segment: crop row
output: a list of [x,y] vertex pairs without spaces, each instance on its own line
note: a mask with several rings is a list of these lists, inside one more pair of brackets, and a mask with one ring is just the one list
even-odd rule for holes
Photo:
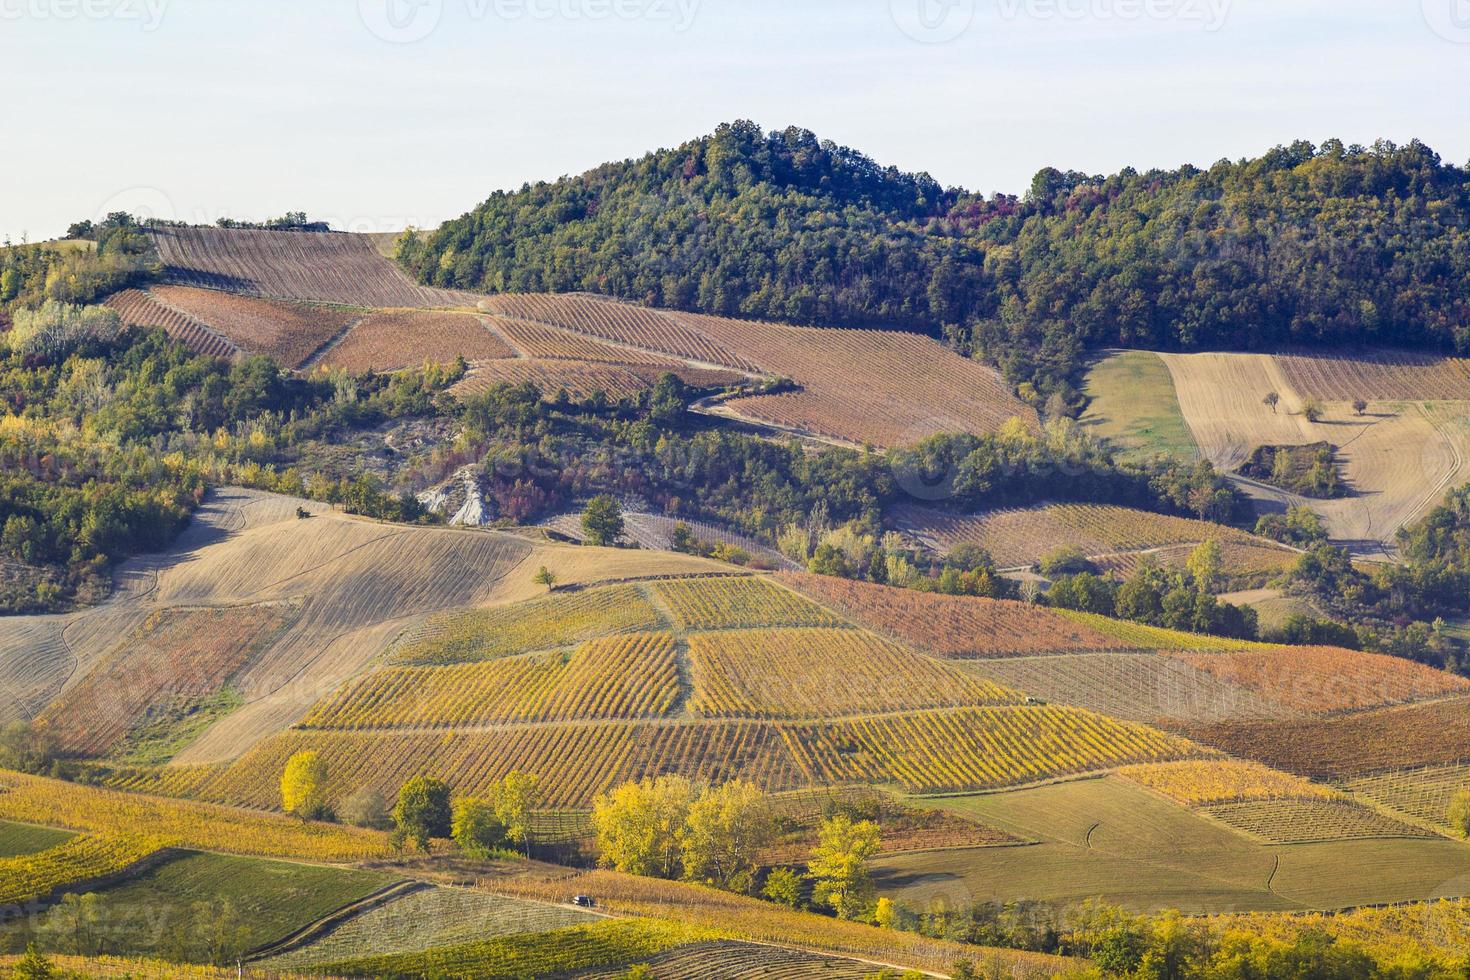
[[1184,761],[1126,767],[1118,771],[1118,775],[1189,806],[1206,806],[1231,803],[1278,800],[1334,800],[1342,798],[1341,794],[1328,787],[1251,762],[1214,759]]
[[1433,837],[1430,833],[1407,825],[1350,802],[1339,800],[1270,800],[1224,804],[1205,808],[1206,813],[1234,828],[1271,843],[1288,844],[1320,841],[1404,837]]
[[[647,962],[652,975],[662,980],[739,980],[758,976],[764,980],[871,980],[875,975],[872,964],[851,960],[843,960],[798,950],[731,941],[723,941],[682,946],[657,955]],[[618,980],[628,974],[624,969],[583,975],[581,980]]]
[[550,596],[497,609],[448,612],[437,616],[393,651],[392,662],[405,665],[447,664],[492,659],[513,654],[571,646],[584,641],[608,635],[657,630],[665,625],[644,594],[634,585],[618,585]]
[[1110,618],[1090,613],[1068,610],[1056,610],[1057,615],[1111,638],[1112,642],[1124,648],[1138,650],[1204,651],[1277,650],[1281,648],[1252,642],[1149,626],[1144,624]]
[[107,836],[82,835],[35,854],[0,859],[0,908],[45,899],[64,886],[106,877],[126,870],[167,845],[158,838],[119,834]]
[[354,310],[246,297],[216,290],[177,286],[154,286],[152,292],[163,303],[201,321],[243,351],[268,356],[286,368],[297,368],[323,345],[361,318],[361,313]]
[[364,318],[312,365],[355,372],[392,371],[421,366],[426,363],[453,364],[458,356],[470,362],[515,357],[515,351],[483,324],[482,318],[467,314],[432,311],[395,311],[374,313]]
[[1315,355],[1278,355],[1276,359],[1289,383],[1297,391],[1323,400],[1349,402],[1356,399],[1414,401],[1428,399],[1463,400],[1470,397],[1470,360],[1406,351],[1380,351],[1359,356]]
[[1450,802],[1456,794],[1470,787],[1470,764],[1455,763],[1418,769],[1392,771],[1343,782],[1343,788],[1357,795],[1431,825],[1445,826]]
[[667,634],[635,634],[587,642],[566,658],[558,654],[536,655],[440,667],[392,667],[376,671],[329,696],[301,723],[302,727],[356,730],[381,728],[474,726],[498,722],[551,721],[654,717],[666,713],[680,693],[673,638]]
[[725,578],[681,579],[659,582],[654,589],[670,611],[676,626],[685,630],[711,630],[761,627],[840,626],[842,622],[828,610],[764,577],[729,577]]
[[502,334],[526,358],[676,367],[685,364],[679,359],[671,356],[612,345],[582,333],[539,322],[500,316],[487,318],[493,328]]
[[937,707],[1016,703],[1022,696],[958,667],[917,654],[870,633],[851,629],[769,629],[693,634],[688,641],[695,693],[689,706],[694,713],[709,717],[819,718],[848,713],[890,711]]
[[192,316],[167,306],[145,290],[129,289],[110,295],[104,303],[117,312],[123,324],[162,329],[167,335],[196,353],[217,357],[232,358],[239,354],[239,349],[232,343]]
[[1070,619],[1053,611],[1015,602],[933,594],[805,573],[782,573],[778,580],[844,612],[865,626],[935,654],[962,659],[1034,655],[1038,654],[1131,649],[1138,645],[1109,635],[1092,624]]

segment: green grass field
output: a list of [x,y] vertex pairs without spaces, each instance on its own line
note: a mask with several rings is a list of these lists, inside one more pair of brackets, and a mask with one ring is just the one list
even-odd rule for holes
[[957,850],[880,857],[874,864],[880,893],[920,903],[1034,899],[1068,906],[1099,897],[1142,912],[1174,908],[1190,913],[1327,909],[1418,900],[1470,892],[1470,846],[1445,840],[1383,839],[1271,846],[1117,778],[1107,777],[1014,791],[925,801],[1038,842],[1028,846]]
[[[98,894],[100,930],[109,950],[120,955],[155,955],[184,960],[195,958],[193,928],[198,905],[211,905],[214,920],[224,923],[233,919],[246,949],[278,940],[398,880],[380,873],[190,852]],[[0,949],[11,952],[22,951],[29,940],[38,939],[43,949],[56,950],[63,937],[47,934],[44,917],[36,916],[0,926]],[[227,905],[235,910],[232,917],[220,909]]]
[[1083,390],[1091,401],[1081,419],[1094,433],[1113,442],[1126,458],[1148,458],[1164,453],[1187,461],[1199,458],[1198,447],[1184,420],[1170,372],[1159,355],[1144,351],[1122,351],[1108,356],[1094,365],[1087,376]]
[[0,821],[0,858],[34,854],[56,846],[75,836],[71,832],[22,824]]

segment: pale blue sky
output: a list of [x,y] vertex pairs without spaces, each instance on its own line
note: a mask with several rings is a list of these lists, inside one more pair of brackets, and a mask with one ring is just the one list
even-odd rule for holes
[[799,124],[892,164],[982,191],[1021,191],[1042,165],[1101,172],[1239,157],[1294,139],[1423,139],[1454,163],[1470,159],[1470,0],[737,0],[0,0],[0,79],[7,95],[0,169],[0,236],[52,237],[71,221],[120,207],[191,220],[256,219],[299,208],[343,226],[373,231],[435,222],[470,209],[493,189],[566,174],[708,132],[721,121],[747,116],[768,127]]

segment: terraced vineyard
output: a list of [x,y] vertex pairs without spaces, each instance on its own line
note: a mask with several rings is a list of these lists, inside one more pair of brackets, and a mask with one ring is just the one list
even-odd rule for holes
[[252,298],[214,290],[177,286],[156,286],[150,291],[158,301],[199,321],[241,350],[268,356],[286,368],[298,368],[324,345],[363,317],[360,310]]
[[566,659],[559,655],[535,655],[440,667],[398,667],[377,671],[328,697],[301,723],[301,727],[353,730],[473,726],[500,722],[551,721],[655,717],[668,713],[680,691],[673,639],[669,634],[634,634],[585,643]]
[[1001,568],[1031,565],[1056,548],[1076,548],[1087,556],[1140,551],[1174,545],[1195,545],[1208,540],[1265,547],[1294,560],[1295,554],[1248,534],[1221,525],[1114,506],[1082,504],[1058,504],[1039,507],[993,511],[976,515],[964,515],[909,505],[894,514],[900,528],[933,549],[945,554],[960,544],[977,544],[986,549]]
[[1201,750],[1186,740],[1147,728],[1075,709],[1054,707],[1002,707],[961,709],[863,718],[825,724],[794,725],[785,729],[789,745],[803,767],[817,782],[895,782],[910,792],[933,793],[996,788],[1135,762],[1179,759],[1199,755]]
[[684,360],[751,373],[762,373],[760,365],[736,354],[699,329],[679,322],[673,315],[607,299],[583,295],[506,294],[488,297],[480,304],[482,309],[501,316],[540,322],[648,351],[671,355]]
[[838,609],[869,628],[938,655],[963,659],[1055,654],[1069,652],[1136,649],[1141,645],[1109,636],[1086,621],[1076,621],[1054,612],[1016,602],[938,595],[804,573],[782,573],[777,580]]
[[732,577],[723,579],[681,579],[658,582],[655,587],[658,596],[670,611],[676,626],[686,630],[710,630],[761,627],[815,627],[844,625],[831,612],[764,577]]
[[148,229],[171,282],[252,296],[333,303],[372,308],[456,306],[472,306],[477,297],[424,287],[412,282],[392,261],[382,256],[367,236],[337,233],[171,227]]
[[710,717],[811,718],[853,713],[970,705],[1018,703],[1023,696],[956,667],[918,655],[864,631],[845,629],[771,629],[695,634],[688,640],[694,687],[690,708],[695,714]]
[[0,859],[0,910],[47,898],[64,886],[115,875],[132,867],[159,850],[164,844],[159,838],[130,835],[92,836],[80,835],[40,853]]
[[146,290],[129,289],[110,295],[104,303],[117,312],[123,324],[162,329],[167,335],[196,353],[223,358],[233,358],[239,354],[239,347],[196,318],[164,304]]
[[1327,647],[1294,647],[1277,651],[1253,650],[1218,654],[1176,653],[1172,656],[1228,682],[1256,692],[1287,707],[1310,713],[1325,714],[1361,710],[1470,692],[1470,681],[1400,658]]
[[1238,830],[1272,844],[1292,844],[1322,841],[1404,837],[1429,837],[1433,835],[1347,801],[1290,799],[1234,803],[1206,807],[1203,812]]
[[652,388],[659,376],[667,372],[675,373],[690,386],[699,389],[716,389],[739,383],[745,378],[735,372],[684,367],[656,367],[639,364],[616,364],[554,359],[510,359],[479,362],[473,365],[468,375],[450,390],[455,396],[461,398],[482,393],[501,383],[534,385],[547,400],[553,400],[564,389],[573,400],[584,402],[600,392],[613,402],[631,399]]
[[426,363],[452,364],[459,356],[471,362],[515,357],[516,353],[500,336],[486,327],[480,318],[472,315],[431,311],[395,311],[373,313],[363,318],[337,343],[326,350],[311,366],[346,370],[350,372],[393,371],[421,366]]
[[571,646],[590,639],[617,634],[652,631],[664,626],[656,610],[637,586],[619,585],[554,595],[498,609],[447,612],[431,618],[423,628],[410,635],[393,651],[392,662],[407,665],[447,664],[492,659],[518,653]]

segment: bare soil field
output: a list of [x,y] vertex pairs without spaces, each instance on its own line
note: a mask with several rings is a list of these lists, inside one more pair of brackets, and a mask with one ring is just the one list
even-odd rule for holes
[[149,328],[158,328],[196,353],[231,359],[239,354],[239,347],[193,316],[164,304],[145,290],[130,289],[113,294],[104,303],[116,311],[125,326],[132,325]]
[[616,345],[579,332],[545,323],[503,316],[486,316],[486,321],[507,340],[524,357],[534,359],[556,359],[619,364],[645,364],[668,367],[687,366],[687,361],[677,357],[640,349],[626,344]]
[[171,282],[252,296],[380,308],[472,307],[479,297],[415,284],[392,260],[382,256],[369,236],[340,233],[200,228],[155,228],[149,230]]
[[499,334],[488,328],[481,317],[466,314],[431,311],[395,311],[374,313],[363,318],[309,366],[337,368],[356,373],[394,371],[421,366],[426,363],[453,363],[458,356],[473,362],[515,357],[516,353]]
[[1014,416],[1035,427],[1036,412],[1014,397],[995,371],[977,361],[959,356],[927,336],[889,331],[809,328],[670,312],[676,321],[705,333],[773,375],[792,379],[803,389],[792,393],[738,398],[725,404],[738,415],[842,441],[888,448],[915,442],[931,435],[948,432],[991,432]]
[[203,323],[241,350],[268,356],[287,368],[298,368],[318,350],[363,317],[361,311],[252,298],[214,290],[177,286],[155,286],[151,292],[156,300]]

